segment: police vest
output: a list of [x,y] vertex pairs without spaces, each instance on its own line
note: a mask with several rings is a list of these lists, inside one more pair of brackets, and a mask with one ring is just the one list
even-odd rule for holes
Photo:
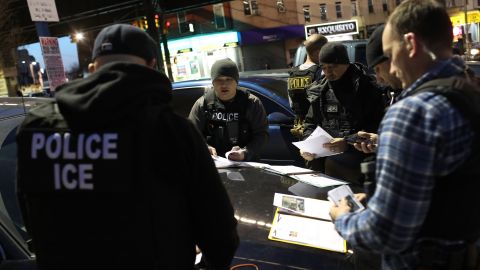
[[354,119],[349,111],[340,103],[335,94],[332,88],[327,83],[322,86],[319,101],[321,114],[322,116],[322,121],[321,125],[328,133],[334,137],[343,137],[350,134],[354,132],[354,125],[355,127]]
[[306,90],[319,76],[318,75],[319,69],[317,65],[313,65],[306,70],[300,70],[299,67],[294,67],[289,73],[288,83],[287,87],[289,96],[291,100],[292,106],[293,111],[298,115],[303,116],[307,114],[310,104],[307,99]]
[[205,136],[208,144],[216,148],[217,152],[221,155],[230,150],[234,146],[244,147],[251,140],[251,133],[250,126],[246,118],[246,110],[249,104],[248,99],[249,94],[246,90],[238,89],[233,101],[224,103],[218,100],[213,89],[208,89],[204,96],[204,104],[206,120]]
[[436,179],[429,211],[422,228],[419,237],[438,238],[450,240],[459,240],[474,241],[480,237],[480,202],[478,199],[478,192],[480,188],[480,109],[480,90],[475,86],[469,83],[465,79],[458,77],[453,77],[449,78],[433,80],[426,83],[409,94],[412,95],[422,92],[433,92],[445,96],[462,115],[469,120],[475,133],[474,139],[470,156],[461,166],[449,175]]

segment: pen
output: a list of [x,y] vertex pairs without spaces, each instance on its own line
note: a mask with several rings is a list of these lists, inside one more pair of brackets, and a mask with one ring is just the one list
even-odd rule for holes
[[296,175],[311,174],[317,174],[322,172],[316,171],[311,171],[309,172],[295,172],[285,174],[287,175]]

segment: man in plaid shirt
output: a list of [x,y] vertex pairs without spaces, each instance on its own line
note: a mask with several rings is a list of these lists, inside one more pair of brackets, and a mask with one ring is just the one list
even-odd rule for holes
[[[434,0],[405,0],[397,7],[389,18],[383,34],[383,48],[385,55],[391,59],[390,72],[400,79],[404,89],[397,101],[387,112],[379,128],[376,168],[376,189],[365,210],[358,213],[351,213],[350,208],[345,200],[337,206],[332,208],[330,213],[340,234],[354,247],[382,254],[382,269],[442,269],[448,262],[450,254],[447,249],[461,243],[469,237],[478,238],[479,229],[479,203],[472,196],[479,186],[479,169],[469,165],[479,160],[478,140],[474,140],[476,134],[474,128],[478,121],[465,116],[458,107],[443,95],[430,91],[414,93],[420,86],[435,79],[462,76],[466,70],[462,59],[453,57],[451,48],[452,34],[452,25],[446,10]],[[428,259],[426,266],[423,249],[425,239],[433,239],[436,257]],[[467,224],[475,224],[471,231]],[[432,85],[433,90],[442,85]],[[438,233],[442,226],[447,229]],[[445,189],[449,185],[454,188]]]

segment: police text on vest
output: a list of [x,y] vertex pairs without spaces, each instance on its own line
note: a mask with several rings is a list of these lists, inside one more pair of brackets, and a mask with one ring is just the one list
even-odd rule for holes
[[[56,133],[50,134],[38,133],[34,133],[32,137],[31,158],[38,159],[41,155],[53,160],[71,160],[72,162],[64,164],[54,163],[53,169],[54,181],[54,187],[56,190],[65,189],[72,190],[76,189],[83,190],[93,190],[94,186],[92,181],[94,174],[93,160],[107,160],[118,159],[117,148],[118,134],[114,133],[108,133],[100,134],[96,133],[90,134],[85,134],[81,133],[77,134],[74,141],[70,133]],[[81,164],[80,160],[84,161]]]

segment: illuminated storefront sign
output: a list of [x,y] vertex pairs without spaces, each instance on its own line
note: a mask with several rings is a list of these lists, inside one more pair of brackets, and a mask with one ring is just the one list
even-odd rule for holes
[[321,34],[325,36],[353,35],[359,33],[358,28],[358,24],[357,20],[350,20],[348,21],[342,21],[331,23],[308,25],[305,26],[305,34],[307,37],[313,34]]
[[[459,12],[454,14],[452,15],[454,16],[450,16],[451,21],[454,27],[455,26],[465,25],[465,13],[463,12]],[[474,11],[468,11],[467,14],[467,22],[470,23],[480,23],[480,11],[476,10]]]

